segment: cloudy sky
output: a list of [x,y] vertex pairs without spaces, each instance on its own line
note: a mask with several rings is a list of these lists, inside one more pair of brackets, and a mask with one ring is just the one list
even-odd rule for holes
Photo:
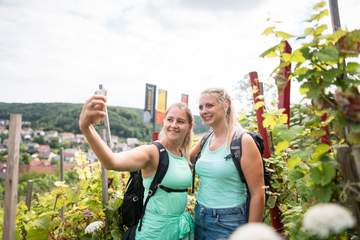
[[[191,107],[195,112],[200,91],[208,87],[224,87],[232,92],[238,81],[251,71],[257,71],[261,80],[266,81],[270,72],[278,62],[258,57],[262,52],[276,43],[275,39],[261,35],[262,31],[271,24],[266,19],[281,21],[279,29],[295,34],[301,33],[312,6],[317,1],[311,0],[292,1],[284,0],[131,0],[124,1],[113,0],[0,0],[0,102],[64,102],[83,103],[102,83],[108,91],[109,105],[143,108],[144,104],[145,83],[155,84],[159,88],[168,90],[168,103],[179,101],[181,93],[189,94]],[[352,29],[360,28],[360,0],[339,0],[340,15],[342,26]],[[293,101],[297,101],[297,89],[293,88]]]

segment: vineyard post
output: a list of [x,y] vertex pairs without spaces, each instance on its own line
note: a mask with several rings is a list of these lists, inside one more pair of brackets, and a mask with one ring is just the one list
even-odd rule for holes
[[[270,139],[267,131],[263,124],[264,117],[263,116],[264,110],[264,106],[259,106],[261,107],[256,108],[256,112],[257,124],[259,132],[264,140],[264,152],[263,157],[268,158],[271,156]],[[254,103],[254,105],[259,102],[263,101],[262,97],[263,97],[260,91],[261,89],[261,85],[260,85],[257,72],[251,72],[249,73],[250,79],[250,83],[252,88]],[[276,203],[274,207],[270,209],[270,216],[272,225],[274,229],[280,233],[284,232],[283,231],[283,226],[281,222],[280,215],[280,211]]]
[[59,179],[60,181],[64,181],[64,148],[61,148],[60,151],[60,172]]
[[[345,186],[353,186],[352,188],[355,189],[354,185],[360,182],[360,147],[358,144],[350,146],[346,144],[336,147],[336,158],[339,164],[342,174],[344,178]],[[360,204],[358,199],[356,190],[351,191],[350,188],[346,191],[347,199],[347,203],[349,204],[353,214],[356,218],[356,231],[360,234]],[[334,33],[341,28],[340,18],[337,0],[329,0],[329,5],[333,30]],[[322,137],[321,142],[329,145],[331,144],[329,134],[329,126],[327,125],[325,129],[323,128],[321,129],[325,130],[325,136]],[[325,122],[328,116],[325,112],[321,117],[322,122]],[[344,128],[345,137],[346,139],[350,129],[346,126]],[[337,46],[341,51],[341,40]],[[358,51],[359,49],[360,43],[356,42]],[[344,80],[338,77],[339,82]],[[345,66],[345,58],[342,60]],[[337,68],[341,69],[340,68],[339,63]]]
[[33,182],[32,180],[28,180],[27,183],[27,190],[26,197],[25,201],[28,209],[29,210],[31,209],[32,193],[33,186]]
[[346,203],[350,205],[352,212],[356,219],[356,230],[359,234],[360,230],[360,221],[359,223],[360,215],[360,204],[357,197],[358,193],[356,192],[357,188],[356,184],[360,181],[360,146],[354,146],[351,148],[347,145],[341,145],[336,148],[337,154],[337,160],[339,163],[342,175],[343,175],[345,184],[344,186],[348,188],[347,192],[347,198]]
[[[333,28],[333,32],[335,32],[339,29],[341,28],[339,13],[338,4],[337,0],[329,0],[329,5],[331,17],[332,26]],[[329,145],[331,144],[330,137],[330,133],[329,126],[327,125],[324,126],[320,128],[324,131],[324,135],[320,138],[321,143]],[[325,113],[320,117],[321,122],[326,122],[327,118],[328,120],[328,115],[329,114]]]
[[[337,0],[329,0],[329,5],[331,17],[333,32],[335,32],[339,29],[341,28],[340,19],[339,15],[338,4]],[[327,125],[325,125],[320,128],[324,131],[324,135],[320,138],[321,143],[329,145],[331,144],[330,137],[330,133],[329,126]],[[323,113],[319,120],[324,123],[328,119],[328,115],[327,113]]]
[[[104,121],[104,127],[101,132],[102,139],[106,142],[108,146],[112,149],[112,143],[110,127],[108,112],[107,106],[105,110],[106,113]],[[102,188],[102,201],[104,206],[108,204],[108,185],[107,170],[101,164],[101,168]],[[99,84],[99,89],[95,91],[95,94],[98,95],[106,96],[107,95],[107,91],[105,89],[102,84]]]
[[21,124],[22,118],[21,114],[11,114],[10,117],[9,135],[8,150],[8,156],[6,173],[5,188],[4,216],[3,233],[3,240],[11,240],[15,239],[16,214],[17,198],[18,173],[19,165],[20,144],[21,138]]
[[[61,148],[60,151],[60,181],[64,181],[64,148]],[[60,212],[60,216],[62,221],[64,221],[64,206],[62,206]]]
[[339,12],[338,5],[338,1],[336,0],[329,0],[329,4],[331,17],[332,27],[333,25],[333,30],[334,32],[341,28]]
[[[102,187],[102,201],[104,206],[107,205],[108,201],[108,178],[107,171],[103,166],[101,163],[101,169]],[[102,137],[105,141],[107,139],[107,135],[106,131],[107,131],[105,127],[103,130],[102,128]]]

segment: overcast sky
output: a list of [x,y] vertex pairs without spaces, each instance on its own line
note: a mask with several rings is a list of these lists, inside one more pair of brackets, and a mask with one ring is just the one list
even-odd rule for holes
[[[279,29],[295,34],[301,33],[312,6],[317,1],[311,0],[157,0],[60,0],[0,0],[0,102],[64,102],[83,103],[96,89],[101,82],[108,91],[108,100],[110,105],[144,108],[145,83],[150,83],[168,91],[168,103],[179,101],[181,93],[189,94],[191,108],[197,114],[197,101],[200,91],[208,87],[226,87],[231,93],[237,82],[251,71],[257,71],[261,80],[267,80],[269,73],[278,62],[258,57],[262,52],[276,43],[274,38],[261,36],[262,31],[271,24],[265,20],[269,18],[282,22]],[[341,24],[349,29],[360,28],[360,0],[339,0]],[[299,100],[297,89],[293,88],[293,101]]]

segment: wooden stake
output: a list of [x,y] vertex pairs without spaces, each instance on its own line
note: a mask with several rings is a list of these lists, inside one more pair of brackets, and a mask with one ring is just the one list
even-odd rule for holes
[[[61,148],[60,151],[60,177],[59,175],[60,181],[64,181],[64,148]],[[64,206],[62,206],[60,212],[60,217],[63,222],[64,220]]]
[[353,214],[356,218],[356,229],[359,234],[360,232],[360,204],[358,200],[357,200],[360,188],[357,184],[359,183],[360,177],[359,167],[360,155],[360,146],[358,145],[352,147],[352,148],[347,145],[342,145],[336,148],[337,152],[336,157],[341,169],[342,175],[344,178],[345,185],[350,187],[346,193],[348,202],[352,209]]
[[338,6],[338,1],[336,0],[329,0],[329,5],[330,9],[331,19],[333,30],[334,32],[341,28],[340,18]]
[[17,190],[18,180],[19,158],[20,151],[21,131],[21,126],[22,116],[19,114],[11,114],[10,119],[9,138],[8,149],[7,172],[5,184],[5,192],[4,213],[3,236],[3,240],[11,240],[15,239],[16,213],[17,199],[18,201]]
[[64,181],[64,148],[61,148],[60,151],[60,173],[59,177],[60,181]]
[[[107,171],[101,164],[101,169],[102,187],[102,201],[104,206],[108,204],[108,182]],[[106,129],[102,129],[102,137],[106,142],[106,135],[107,137]]]
[[[104,123],[104,127],[102,130],[101,135],[102,139],[106,142],[110,149],[112,149],[113,144],[112,143],[110,127],[108,112],[107,107],[106,110],[106,114]],[[108,182],[107,171],[101,164],[102,189],[102,201],[104,206],[108,204]],[[96,94],[106,96],[107,92],[101,83],[98,90],[94,93]]]
[[25,201],[29,211],[31,209],[32,193],[33,186],[33,182],[32,180],[28,180],[27,183],[27,188],[26,201]]

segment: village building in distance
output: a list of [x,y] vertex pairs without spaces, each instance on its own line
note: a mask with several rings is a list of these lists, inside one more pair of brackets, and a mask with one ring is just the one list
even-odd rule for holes
[[[55,173],[57,166],[60,161],[60,149],[63,149],[64,165],[64,170],[66,171],[72,169],[75,165],[75,159],[77,156],[85,154],[86,160],[89,164],[97,161],[96,155],[94,153],[89,147],[84,136],[81,134],[77,134],[70,132],[60,132],[53,130],[45,131],[41,129],[31,129],[31,122],[23,122],[21,133],[21,141],[19,165],[19,170],[20,174],[27,172],[49,173],[50,174]],[[5,178],[6,174],[6,170],[8,135],[9,121],[0,119],[0,178]],[[123,139],[117,136],[112,136],[113,148],[115,152],[125,151],[139,145],[140,141],[136,138],[131,138]]]

